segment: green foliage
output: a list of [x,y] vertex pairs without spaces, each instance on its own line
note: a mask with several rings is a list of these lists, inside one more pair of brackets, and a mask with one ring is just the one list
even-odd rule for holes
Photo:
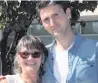
[[[7,1],[7,5],[6,3],[2,1],[3,2],[0,2],[1,3],[0,6],[0,11],[1,9],[0,14],[1,14],[0,17],[0,23],[3,23],[1,24],[0,25],[2,25],[6,27],[6,25],[10,27],[21,28],[23,28],[29,25],[36,15],[35,16],[36,12],[35,8],[36,4],[35,3],[37,2],[33,1],[35,2],[31,1],[33,2],[27,1],[22,1],[21,4],[17,1]],[[3,26],[0,27],[1,29],[2,27]]]
[[[1,41],[0,40],[1,56],[3,65],[2,70],[3,70],[3,74],[12,74],[12,68],[11,70],[13,63],[12,65],[13,61],[13,57],[15,54],[15,48],[19,39],[24,35],[25,35],[29,25],[31,24],[33,19],[34,19],[36,15],[35,16],[36,12],[35,8],[36,6],[36,2],[34,1],[35,2],[31,1],[33,2],[27,1],[22,1],[21,4],[17,1],[7,1],[7,3],[3,1],[1,2],[0,3],[0,29],[3,29],[3,37]],[[8,44],[7,45],[9,39],[8,38],[8,37],[11,32],[15,32],[13,39],[13,42],[12,40],[11,45],[9,45],[11,47],[8,47]],[[6,70],[7,69],[9,70]]]
[[[7,1],[7,3],[3,1],[0,1],[0,29],[7,27],[5,26],[9,27],[7,26],[12,27],[16,27],[13,29],[18,28],[26,28],[29,24],[30,26],[31,21],[37,16],[36,11],[36,3],[38,3],[41,1],[21,1],[21,3],[20,3],[17,1]],[[80,1],[73,1],[75,2],[70,2],[71,4],[71,6],[73,14],[72,13],[73,19],[71,20],[76,21],[78,18],[79,20],[80,14],[80,12],[85,10],[87,11],[89,10],[93,12],[97,6],[97,1],[84,1],[81,3],[78,2]]]
[[75,2],[71,2],[72,13],[72,17],[73,17],[71,20],[71,24],[74,25],[76,25],[74,24],[78,22],[77,21],[80,17],[80,12],[85,11],[83,10],[89,11],[87,10],[94,12],[94,11],[97,7],[98,3],[97,1],[84,1],[81,3],[78,2],[80,1],[73,1]]

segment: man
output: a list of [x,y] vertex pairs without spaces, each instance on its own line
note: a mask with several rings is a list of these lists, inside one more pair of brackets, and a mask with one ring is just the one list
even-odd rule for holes
[[43,82],[46,83],[98,83],[98,68],[97,64],[98,60],[97,49],[97,41],[93,40],[87,39],[83,37],[79,34],[74,34],[71,27],[71,20],[69,19],[73,18],[70,16],[72,15],[71,12],[70,5],[64,1],[55,1],[51,0],[53,1],[44,1],[40,2],[38,6],[38,10],[41,22],[43,25],[46,31],[50,33],[55,39],[51,44],[47,46],[49,52],[49,56],[46,62],[45,67],[45,74],[43,77]]

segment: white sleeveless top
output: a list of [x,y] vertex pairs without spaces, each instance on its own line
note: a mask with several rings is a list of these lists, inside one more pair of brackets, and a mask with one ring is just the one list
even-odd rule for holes
[[5,76],[7,80],[7,83],[24,83],[22,79],[20,78],[19,74],[15,74],[17,75],[7,75]]

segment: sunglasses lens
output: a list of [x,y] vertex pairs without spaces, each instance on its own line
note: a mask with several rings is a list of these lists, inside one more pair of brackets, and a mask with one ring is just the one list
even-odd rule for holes
[[25,59],[28,58],[29,54],[28,52],[21,52],[19,53],[21,57],[21,58]]
[[40,52],[29,53],[27,52],[21,52],[19,53],[21,57],[21,58],[26,59],[31,55],[29,54],[31,54],[33,58],[39,58],[40,57],[42,53]]
[[32,57],[35,58],[39,58],[40,57],[42,53],[40,52],[34,52],[33,54],[32,52]]

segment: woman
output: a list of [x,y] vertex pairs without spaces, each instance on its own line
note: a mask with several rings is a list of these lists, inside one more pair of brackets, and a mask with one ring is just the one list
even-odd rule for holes
[[20,40],[16,48],[16,54],[14,60],[14,69],[13,69],[15,74],[13,75],[6,75],[5,78],[7,79],[4,79],[0,80],[0,83],[41,83],[41,79],[43,74],[44,74],[43,65],[47,57],[48,53],[48,52],[41,40],[37,37],[30,35],[25,35],[27,36],[23,36]]

